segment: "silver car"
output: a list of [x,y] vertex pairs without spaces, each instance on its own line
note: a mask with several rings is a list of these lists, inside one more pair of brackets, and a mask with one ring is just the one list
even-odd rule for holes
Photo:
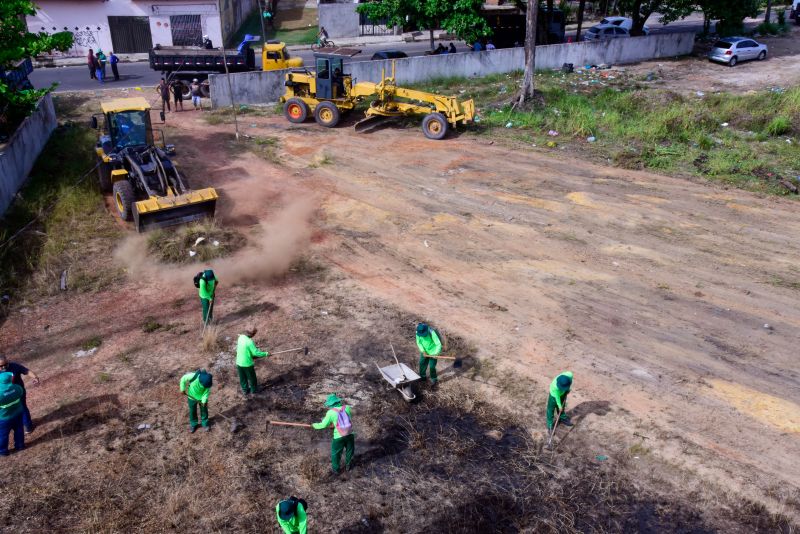
[[587,41],[598,40],[605,40],[610,39],[630,37],[630,35],[627,29],[611,24],[599,24],[588,29],[584,35],[583,39]]
[[766,45],[758,43],[752,39],[740,37],[732,37],[722,39],[716,42],[708,55],[709,60],[718,62],[725,63],[732,67],[742,61],[757,59],[762,60],[767,58],[768,49]]

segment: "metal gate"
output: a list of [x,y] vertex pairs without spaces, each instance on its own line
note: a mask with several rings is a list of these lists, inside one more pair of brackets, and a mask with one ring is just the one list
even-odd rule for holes
[[141,53],[148,52],[152,47],[152,39],[148,17],[120,16],[108,16],[109,25],[114,53]]
[[170,20],[173,46],[202,46],[202,38],[201,15],[171,15]]
[[359,14],[360,34],[362,36],[375,35],[373,36],[386,35],[393,35],[393,26],[387,26],[387,19],[370,20],[365,14]]

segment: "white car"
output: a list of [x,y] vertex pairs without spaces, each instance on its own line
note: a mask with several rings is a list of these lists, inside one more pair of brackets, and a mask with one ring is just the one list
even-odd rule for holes
[[[633,25],[633,21],[631,18],[618,16],[610,16],[612,17],[607,17],[600,21],[600,25],[608,24],[618,26],[625,29],[629,32],[631,31]],[[650,30],[648,26],[645,25],[643,28],[643,34],[648,35]]]
[[585,41],[603,40],[630,37],[628,30],[611,24],[601,24],[592,27],[587,30],[583,37]]

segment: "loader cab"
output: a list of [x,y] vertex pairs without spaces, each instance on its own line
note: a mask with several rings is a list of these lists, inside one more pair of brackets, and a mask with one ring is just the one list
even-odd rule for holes
[[108,128],[110,141],[113,151],[116,152],[126,147],[148,146],[153,144],[153,133],[150,121],[149,111],[135,110],[127,110],[107,114],[106,121]]

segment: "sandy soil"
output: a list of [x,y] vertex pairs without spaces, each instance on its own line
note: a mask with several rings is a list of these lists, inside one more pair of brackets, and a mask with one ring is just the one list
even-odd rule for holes
[[[279,164],[239,150],[232,157],[229,125],[209,126],[195,113],[172,116],[180,127],[178,161],[197,186],[211,184],[219,189],[221,222],[244,229],[273,217],[296,197],[309,198],[318,205],[306,254],[322,265],[324,284],[305,282],[302,273],[269,282],[233,287],[217,311],[225,336],[233,336],[245,323],[256,321],[273,347],[318,342],[314,364],[329,369],[297,400],[308,418],[318,412],[317,399],[332,388],[368,404],[377,393],[359,382],[379,351],[369,338],[396,342],[407,361],[414,358],[408,338],[415,320],[426,319],[452,335],[471,358],[464,372],[447,371],[442,390],[466,381],[526,422],[526,431],[540,440],[547,383],[564,368],[576,372],[572,406],[603,404],[613,411],[588,411],[564,449],[589,459],[606,452],[639,451],[631,471],[657,475],[689,495],[740,495],[797,518],[800,513],[800,381],[795,358],[800,314],[795,305],[800,284],[797,204],[789,199],[759,196],[710,184],[604,167],[532,150],[515,150],[466,135],[428,142],[417,129],[386,128],[358,136],[346,125],[327,131],[312,123],[292,126],[279,117],[246,117],[241,124],[248,135],[279,137]],[[191,289],[132,279],[106,292],[55,297],[13,313],[0,331],[6,351],[46,376],[43,386],[29,390],[30,403],[41,424],[29,453],[12,458],[21,469],[40,470],[55,478],[62,467],[117,465],[117,477],[136,475],[136,462],[113,456],[120,452],[141,454],[145,489],[164,492],[166,511],[180,518],[186,503],[153,486],[152,477],[168,482],[179,467],[186,483],[197,483],[185,471],[201,464],[220,476],[251,476],[209,455],[233,444],[217,433],[206,447],[183,436],[183,407],[173,390],[180,373],[200,365],[225,370],[215,402],[256,426],[262,419],[235,396],[228,340],[217,357],[197,353],[197,308]],[[307,388],[297,359],[278,358],[276,373]],[[99,353],[81,360],[72,356],[82,341],[95,333],[104,339]],[[71,500],[25,485],[42,507]],[[147,314],[172,327],[155,335],[141,332]],[[293,488],[266,473],[262,464],[258,475],[274,486],[266,496]],[[270,400],[262,408],[269,414],[286,416],[292,405]],[[157,433],[132,431],[139,423],[156,421]],[[325,441],[303,443],[323,459]],[[81,523],[102,530],[105,512],[96,508],[97,523]],[[248,459],[258,438],[249,435],[243,449]],[[384,440],[375,426],[365,436]],[[148,457],[153,449],[163,453],[160,460]]]

